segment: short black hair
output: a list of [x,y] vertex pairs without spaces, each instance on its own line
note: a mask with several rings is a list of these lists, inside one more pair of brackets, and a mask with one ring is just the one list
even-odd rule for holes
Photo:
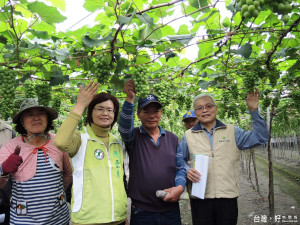
[[109,100],[110,100],[113,102],[114,108],[114,119],[111,125],[111,129],[116,122],[118,118],[119,110],[119,103],[118,99],[114,96],[108,93],[102,92],[94,96],[93,100],[91,102],[88,107],[87,118],[87,122],[90,126],[93,122],[92,115],[93,108],[94,110],[95,105],[106,101]]

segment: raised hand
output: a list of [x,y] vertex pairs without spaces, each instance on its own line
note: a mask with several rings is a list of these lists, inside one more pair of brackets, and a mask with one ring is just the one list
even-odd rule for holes
[[77,97],[77,102],[75,106],[74,107],[73,111],[81,115],[86,107],[88,106],[94,97],[97,93],[99,87],[99,83],[95,82],[90,82],[87,86],[83,88],[82,85],[80,88]]
[[258,90],[259,89],[256,89],[249,93],[247,99],[246,98],[246,103],[248,107],[249,112],[257,110],[258,108],[260,97],[261,96]]
[[20,149],[21,149],[20,146],[16,146],[14,153],[13,153],[8,157],[6,161],[3,162],[2,166],[2,170],[4,174],[15,173],[18,169],[18,168],[21,164],[23,161],[22,157],[20,155],[19,157]]
[[134,97],[135,99],[136,92],[134,83],[132,79],[131,79],[127,81],[124,86],[124,91],[126,94],[127,95],[126,100],[127,101],[131,103],[135,102],[134,101]]

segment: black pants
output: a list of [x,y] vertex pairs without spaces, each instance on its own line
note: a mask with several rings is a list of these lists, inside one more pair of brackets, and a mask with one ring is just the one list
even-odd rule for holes
[[203,199],[190,199],[193,225],[237,225],[238,211],[237,198],[223,198],[207,199],[201,200]]

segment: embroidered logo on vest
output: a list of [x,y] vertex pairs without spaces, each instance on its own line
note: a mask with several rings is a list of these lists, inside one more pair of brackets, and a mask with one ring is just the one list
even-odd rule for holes
[[104,152],[101,150],[99,149],[97,149],[94,151],[94,155],[96,159],[100,160],[104,158]]
[[226,137],[223,136],[221,140],[218,141],[221,142],[229,142],[231,141],[227,139],[226,141]]

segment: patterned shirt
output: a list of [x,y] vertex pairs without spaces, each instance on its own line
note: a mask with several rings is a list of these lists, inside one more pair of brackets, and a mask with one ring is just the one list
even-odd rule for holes
[[35,224],[60,225],[64,225],[69,224],[70,217],[69,216],[69,209],[66,200],[63,183],[62,172],[52,159],[39,148],[38,153],[36,173],[30,180],[23,182],[17,182],[13,177],[12,197],[10,213],[11,215],[10,224],[14,225],[17,224],[26,224],[31,225]]

